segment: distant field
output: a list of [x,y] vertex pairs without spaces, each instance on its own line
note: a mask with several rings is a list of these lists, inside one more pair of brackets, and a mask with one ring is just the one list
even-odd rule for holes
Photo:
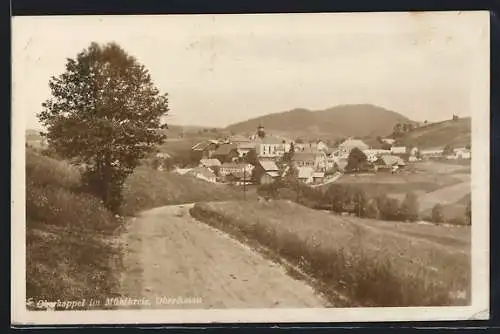
[[398,143],[402,145],[416,145],[421,148],[430,148],[439,146],[443,147],[447,145],[451,145],[455,147],[462,147],[470,143],[471,139],[471,117],[467,118],[462,118],[455,121],[451,120],[430,124],[425,127],[418,128],[410,132],[405,134],[402,138],[398,138]]
[[179,139],[175,138],[177,139],[172,139],[166,140],[164,144],[160,146],[159,150],[163,153],[167,153],[173,156],[176,156],[180,154],[185,154],[190,152],[192,146],[199,142],[200,142],[200,138],[187,138]]
[[402,201],[409,190],[418,196],[420,211],[423,217],[430,217],[430,213],[434,205],[439,204],[443,205],[443,213],[447,221],[457,217],[463,217],[467,202],[462,199],[470,195],[471,191],[470,178],[470,162],[466,160],[460,161],[426,161],[414,163],[408,166],[407,173],[394,174],[388,173],[379,173],[371,175],[345,175],[336,183],[357,185],[365,189],[368,195],[373,196],[384,194]]
[[230,202],[197,204],[191,211],[194,217],[224,231],[257,248],[263,247],[276,257],[286,259],[313,277],[316,288],[326,294],[332,303],[341,306],[402,306],[465,305],[469,296],[470,266],[470,231],[468,227],[450,227],[379,221],[340,216],[325,212],[314,210],[286,201],[259,202],[255,201],[234,201]]
[[[235,199],[243,199],[243,189],[227,185],[210,183],[193,177],[188,175],[180,175],[172,172],[158,171],[141,165],[128,179],[125,184],[124,195],[124,202],[122,208],[123,214],[128,215],[133,215],[140,211],[160,206],[205,201],[213,201]],[[254,192],[248,192],[247,197],[256,196]]]
[[336,182],[342,184],[351,184],[359,186],[366,190],[369,195],[388,194],[404,194],[409,191],[421,193],[434,191],[444,187],[459,183],[461,182],[461,178],[454,175],[448,175],[429,173],[394,174],[381,172],[373,175],[345,175]]

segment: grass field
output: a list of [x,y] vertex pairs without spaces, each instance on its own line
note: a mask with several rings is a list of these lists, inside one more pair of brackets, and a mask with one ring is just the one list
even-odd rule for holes
[[415,129],[405,134],[400,138],[398,138],[398,143],[402,146],[415,145],[421,148],[443,147],[447,145],[451,145],[454,147],[463,147],[471,142],[471,117],[466,118],[461,118],[457,120],[450,120],[429,124],[428,126]]
[[432,192],[441,188],[460,183],[461,179],[452,175],[415,173],[407,174],[381,173],[369,175],[345,175],[336,182],[342,184],[352,184],[362,187],[370,195],[376,196],[380,194],[404,194],[409,191],[420,193]]
[[[216,201],[234,199],[243,199],[243,194],[242,189],[223,184],[216,184],[197,179],[189,175],[181,175],[171,172],[159,171],[143,166],[136,169],[136,171],[127,179],[124,190],[124,201],[122,207],[122,214],[127,215],[133,215],[140,211],[160,206],[205,201]],[[254,192],[248,194],[248,196],[256,196]]]
[[190,211],[194,217],[226,232],[246,243],[257,248],[262,247],[277,258],[284,258],[312,277],[313,285],[328,297],[334,305],[347,307],[354,306],[412,306],[467,305],[470,294],[470,230],[466,227],[449,227],[368,220],[340,216],[325,212],[314,210],[286,201],[259,202],[255,201],[234,201],[229,202],[198,204]]
[[433,206],[440,203],[443,207],[443,212],[446,220],[450,221],[458,217],[463,217],[467,203],[464,198],[470,195],[471,191],[470,178],[470,161],[466,160],[459,161],[424,161],[412,164],[407,167],[406,172],[397,174],[387,173],[380,173],[369,175],[345,175],[335,183],[356,185],[362,187],[369,196],[376,196],[382,194],[386,194],[390,197],[402,201],[408,192],[412,192],[416,194],[418,198],[421,215],[424,218],[429,218]]
[[43,156],[28,148],[26,154],[26,296],[36,300],[45,299],[50,301],[63,300],[79,300],[114,295],[119,281],[113,272],[121,266],[120,247],[112,243],[114,233],[120,222],[101,205],[100,201],[89,195],[83,194],[77,190],[79,185],[79,173],[66,163]]

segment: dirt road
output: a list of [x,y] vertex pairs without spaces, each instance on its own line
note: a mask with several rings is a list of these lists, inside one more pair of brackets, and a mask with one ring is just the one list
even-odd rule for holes
[[121,278],[122,296],[148,300],[152,304],[144,308],[262,308],[285,307],[322,307],[326,305],[325,301],[314,293],[313,289],[304,283],[288,276],[282,267],[263,258],[252,250],[219,231],[193,219],[188,212],[190,205],[161,207],[148,211],[129,223],[123,236],[126,251],[124,257],[125,271]]

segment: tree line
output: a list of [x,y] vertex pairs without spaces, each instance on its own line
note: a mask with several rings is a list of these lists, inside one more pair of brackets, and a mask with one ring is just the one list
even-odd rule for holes
[[[398,221],[415,222],[423,218],[425,218],[435,223],[443,223],[447,222],[444,214],[442,205],[436,204],[433,208],[430,217],[421,217],[420,212],[420,207],[417,196],[412,192],[408,192],[402,201],[395,198],[390,197],[385,194],[380,194],[369,196],[365,189],[359,186],[347,184],[331,184],[325,191],[318,188],[312,188],[298,181],[293,181],[282,179],[270,184],[261,185],[258,189],[258,194],[269,199],[288,199],[314,209],[328,210],[340,214],[348,214],[363,218],[377,219],[389,221]],[[469,200],[463,216],[447,221],[453,223],[471,225],[471,205]]]

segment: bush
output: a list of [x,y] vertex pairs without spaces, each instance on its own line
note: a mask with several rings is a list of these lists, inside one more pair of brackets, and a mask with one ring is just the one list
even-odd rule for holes
[[353,201],[354,203],[354,213],[359,217],[367,217],[368,211],[368,204],[369,200],[367,195],[365,191],[364,190],[360,188],[356,188],[354,191]]
[[371,199],[368,203],[366,215],[367,218],[376,219],[377,219],[381,216],[380,215],[379,209],[377,205],[377,201],[375,199]]
[[409,221],[413,222],[418,220],[419,216],[419,205],[417,197],[413,192],[409,192],[411,193],[407,193],[405,198],[401,204],[400,212],[400,216],[401,220],[405,221]]
[[400,217],[399,207],[400,207],[398,200],[393,198],[389,198],[385,195],[379,195],[376,200],[380,213],[380,218],[384,220],[397,221]]
[[323,202],[330,205],[330,210],[336,212],[344,212],[349,203],[351,199],[350,197],[351,195],[349,187],[341,184],[337,184],[333,183],[335,184],[330,185],[325,193],[323,197]]
[[431,217],[432,222],[437,223],[442,223],[446,220],[445,219],[443,211],[443,208],[441,204],[436,204],[433,208],[432,210]]
[[471,200],[469,197],[465,211],[465,224],[467,225],[471,225]]

